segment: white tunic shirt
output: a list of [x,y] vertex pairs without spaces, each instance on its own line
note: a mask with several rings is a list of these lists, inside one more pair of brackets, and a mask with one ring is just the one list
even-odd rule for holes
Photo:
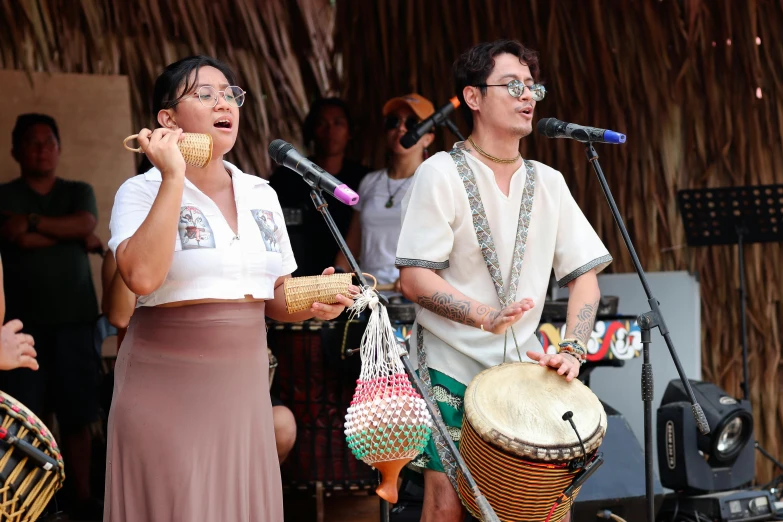
[[[441,277],[466,296],[498,309],[502,308],[476,236],[468,197],[454,161],[447,152],[439,152],[421,165],[403,203],[403,221],[397,252],[396,266],[417,266],[438,270]],[[613,260],[572,197],[560,172],[534,161],[535,186],[525,250],[515,301],[531,297],[535,306],[513,325],[523,362],[526,350],[543,351],[535,332],[540,321],[552,268],[561,287],[591,269],[602,270]],[[417,324],[425,328],[424,342],[429,367],[442,372],[467,385],[480,371],[503,362],[505,337],[454,322],[417,305]],[[465,150],[466,161],[474,173],[496,249],[504,286],[508,290],[520,209],[527,179],[525,164],[513,175],[508,196],[504,195],[497,185],[493,171]],[[519,360],[509,328],[507,360]]]
[[[244,173],[228,162],[223,163],[230,170],[238,216],[236,235],[230,227],[217,205],[186,178],[183,192],[177,236],[171,238],[174,255],[171,266],[163,284],[151,294],[139,297],[137,306],[154,306],[172,302],[200,299],[240,299],[247,295],[260,299],[274,298],[274,283],[278,277],[292,273],[296,267],[277,194],[264,179]],[[162,179],[159,171],[154,168],[146,173],[127,180],[117,192],[110,222],[111,238],[108,246],[116,256],[116,247],[136,232],[146,218],[159,191]]]

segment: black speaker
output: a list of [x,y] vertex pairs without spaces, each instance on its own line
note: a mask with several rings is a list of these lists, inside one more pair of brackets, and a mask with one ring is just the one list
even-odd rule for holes
[[[642,519],[646,510],[644,456],[642,446],[635,436],[628,423],[620,413],[607,404],[602,403],[607,414],[608,424],[606,434],[599,451],[603,455],[604,463],[583,485],[576,499],[574,507],[574,520],[580,522],[591,522],[597,520],[596,513],[607,509],[616,515],[630,521]],[[654,496],[656,514],[663,500],[664,492],[656,473],[654,473]]]
[[676,491],[685,491],[696,494],[739,489],[752,482],[755,472],[755,450],[752,409],[748,401],[734,399],[712,383],[690,381],[697,400],[702,406],[712,431],[706,436],[699,433],[692,411],[692,407],[680,380],[673,380],[667,388],[657,415],[658,460],[662,483]]

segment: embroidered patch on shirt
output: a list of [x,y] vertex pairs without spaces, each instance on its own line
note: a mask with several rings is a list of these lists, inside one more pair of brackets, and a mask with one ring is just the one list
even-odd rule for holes
[[183,250],[203,248],[216,248],[213,230],[210,226],[206,217],[201,210],[194,206],[183,206],[181,208],[178,228]]
[[266,250],[272,252],[281,252],[280,246],[275,235],[278,229],[278,227],[274,220],[273,212],[259,209],[252,209],[251,212],[259,228]]

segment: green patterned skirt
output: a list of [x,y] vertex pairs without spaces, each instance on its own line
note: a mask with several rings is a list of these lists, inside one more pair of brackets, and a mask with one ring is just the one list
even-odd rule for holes
[[[467,386],[436,370],[429,369],[433,395],[435,399],[435,404],[438,408],[451,438],[459,449],[460,436],[464,412],[464,397]],[[419,473],[426,469],[444,472],[444,468],[439,458],[434,440],[431,437],[423,452],[409,463],[408,468]],[[438,429],[433,425],[433,432]]]

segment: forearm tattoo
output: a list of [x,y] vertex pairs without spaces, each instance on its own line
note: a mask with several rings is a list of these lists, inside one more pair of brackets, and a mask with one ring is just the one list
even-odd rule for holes
[[578,312],[575,317],[576,322],[572,327],[572,336],[586,344],[593,329],[595,318],[597,312],[599,301],[592,304],[585,304]]
[[[476,321],[470,317],[471,305],[470,301],[457,300],[450,294],[439,292],[435,292],[431,297],[427,296],[418,296],[417,301],[419,305],[439,315],[459,323],[474,326]],[[478,309],[485,308],[489,308],[483,305]],[[486,313],[485,309],[482,313]]]

